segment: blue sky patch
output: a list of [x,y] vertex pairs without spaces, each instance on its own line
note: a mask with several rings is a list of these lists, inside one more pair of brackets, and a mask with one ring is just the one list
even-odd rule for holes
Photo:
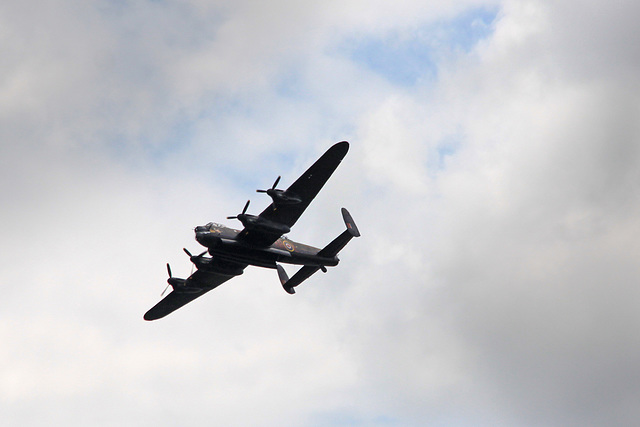
[[382,37],[365,37],[347,40],[339,49],[345,51],[353,60],[397,85],[411,86],[421,81],[432,80],[437,77],[439,61],[453,53],[468,52],[480,41],[488,37],[493,31],[493,23],[498,13],[498,7],[492,8],[474,8],[447,20],[427,24],[410,32],[393,31]]

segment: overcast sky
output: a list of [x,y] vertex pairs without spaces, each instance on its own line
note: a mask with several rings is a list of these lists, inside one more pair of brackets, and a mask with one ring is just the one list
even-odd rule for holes
[[[360,1],[32,0],[0,2],[0,423],[4,426],[216,426],[637,426],[640,415],[640,34],[637,28],[640,3],[563,0]],[[166,285],[166,261],[177,276],[187,277],[192,268],[181,248],[200,252],[192,227],[211,221],[224,222],[251,198],[250,213],[259,213],[271,200],[254,190],[270,186],[279,174],[285,189],[326,149],[342,139],[352,143],[346,159],[288,236],[321,248],[344,229],[339,208],[347,206],[363,234],[341,252],[341,266],[311,277],[293,297],[283,292],[274,270],[254,268],[162,320],[146,323],[142,318]]]

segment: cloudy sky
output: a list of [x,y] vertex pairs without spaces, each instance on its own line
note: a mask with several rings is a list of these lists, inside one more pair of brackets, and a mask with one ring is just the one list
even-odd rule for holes
[[[0,287],[0,421],[2,425],[134,426],[217,425],[240,426],[635,426],[640,418],[640,34],[637,28],[640,5],[635,1],[522,0],[384,1],[32,0],[0,2]],[[236,214],[251,197],[250,212],[259,213],[271,200],[255,193],[281,175],[284,188],[335,141],[350,140],[350,153],[289,236],[321,248],[344,229],[339,208],[348,207],[363,234],[342,252],[340,266],[305,282],[294,297],[283,292],[274,271],[254,268],[166,318],[152,323],[141,320],[166,285],[166,261],[178,276],[186,277],[192,268],[181,248],[199,251],[192,227]]]

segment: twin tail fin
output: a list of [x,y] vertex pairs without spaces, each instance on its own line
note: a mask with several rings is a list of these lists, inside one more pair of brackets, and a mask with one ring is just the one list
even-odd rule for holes
[[[346,230],[331,242],[316,255],[328,258],[335,257],[346,245],[352,238],[360,236],[360,233],[350,213],[343,207],[341,211],[346,226]],[[304,266],[295,273],[293,277],[289,278],[285,270],[281,265],[277,265],[278,276],[285,291],[290,294],[295,294],[294,288],[319,270],[326,272],[325,266]]]

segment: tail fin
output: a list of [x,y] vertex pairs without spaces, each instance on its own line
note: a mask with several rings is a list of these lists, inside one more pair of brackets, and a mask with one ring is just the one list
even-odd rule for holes
[[[360,233],[351,216],[345,208],[342,208],[342,215],[347,229],[318,253],[318,256],[325,257],[334,257],[340,252],[353,237],[359,237]],[[293,289],[320,269],[326,272],[325,266],[304,266],[290,279],[281,265],[276,265],[280,281],[286,292],[293,295],[296,291]]]
[[343,233],[336,238],[318,253],[319,256],[328,257],[336,256],[353,237],[359,237],[360,235],[359,231],[349,212],[344,208],[341,209],[345,224],[347,228]]
[[317,266],[304,266],[294,274],[294,275],[290,280],[288,277],[284,269],[281,265],[277,264],[277,269],[280,280],[283,287],[286,292],[290,294],[295,294],[295,290],[293,288],[297,286],[316,272],[321,268]]

